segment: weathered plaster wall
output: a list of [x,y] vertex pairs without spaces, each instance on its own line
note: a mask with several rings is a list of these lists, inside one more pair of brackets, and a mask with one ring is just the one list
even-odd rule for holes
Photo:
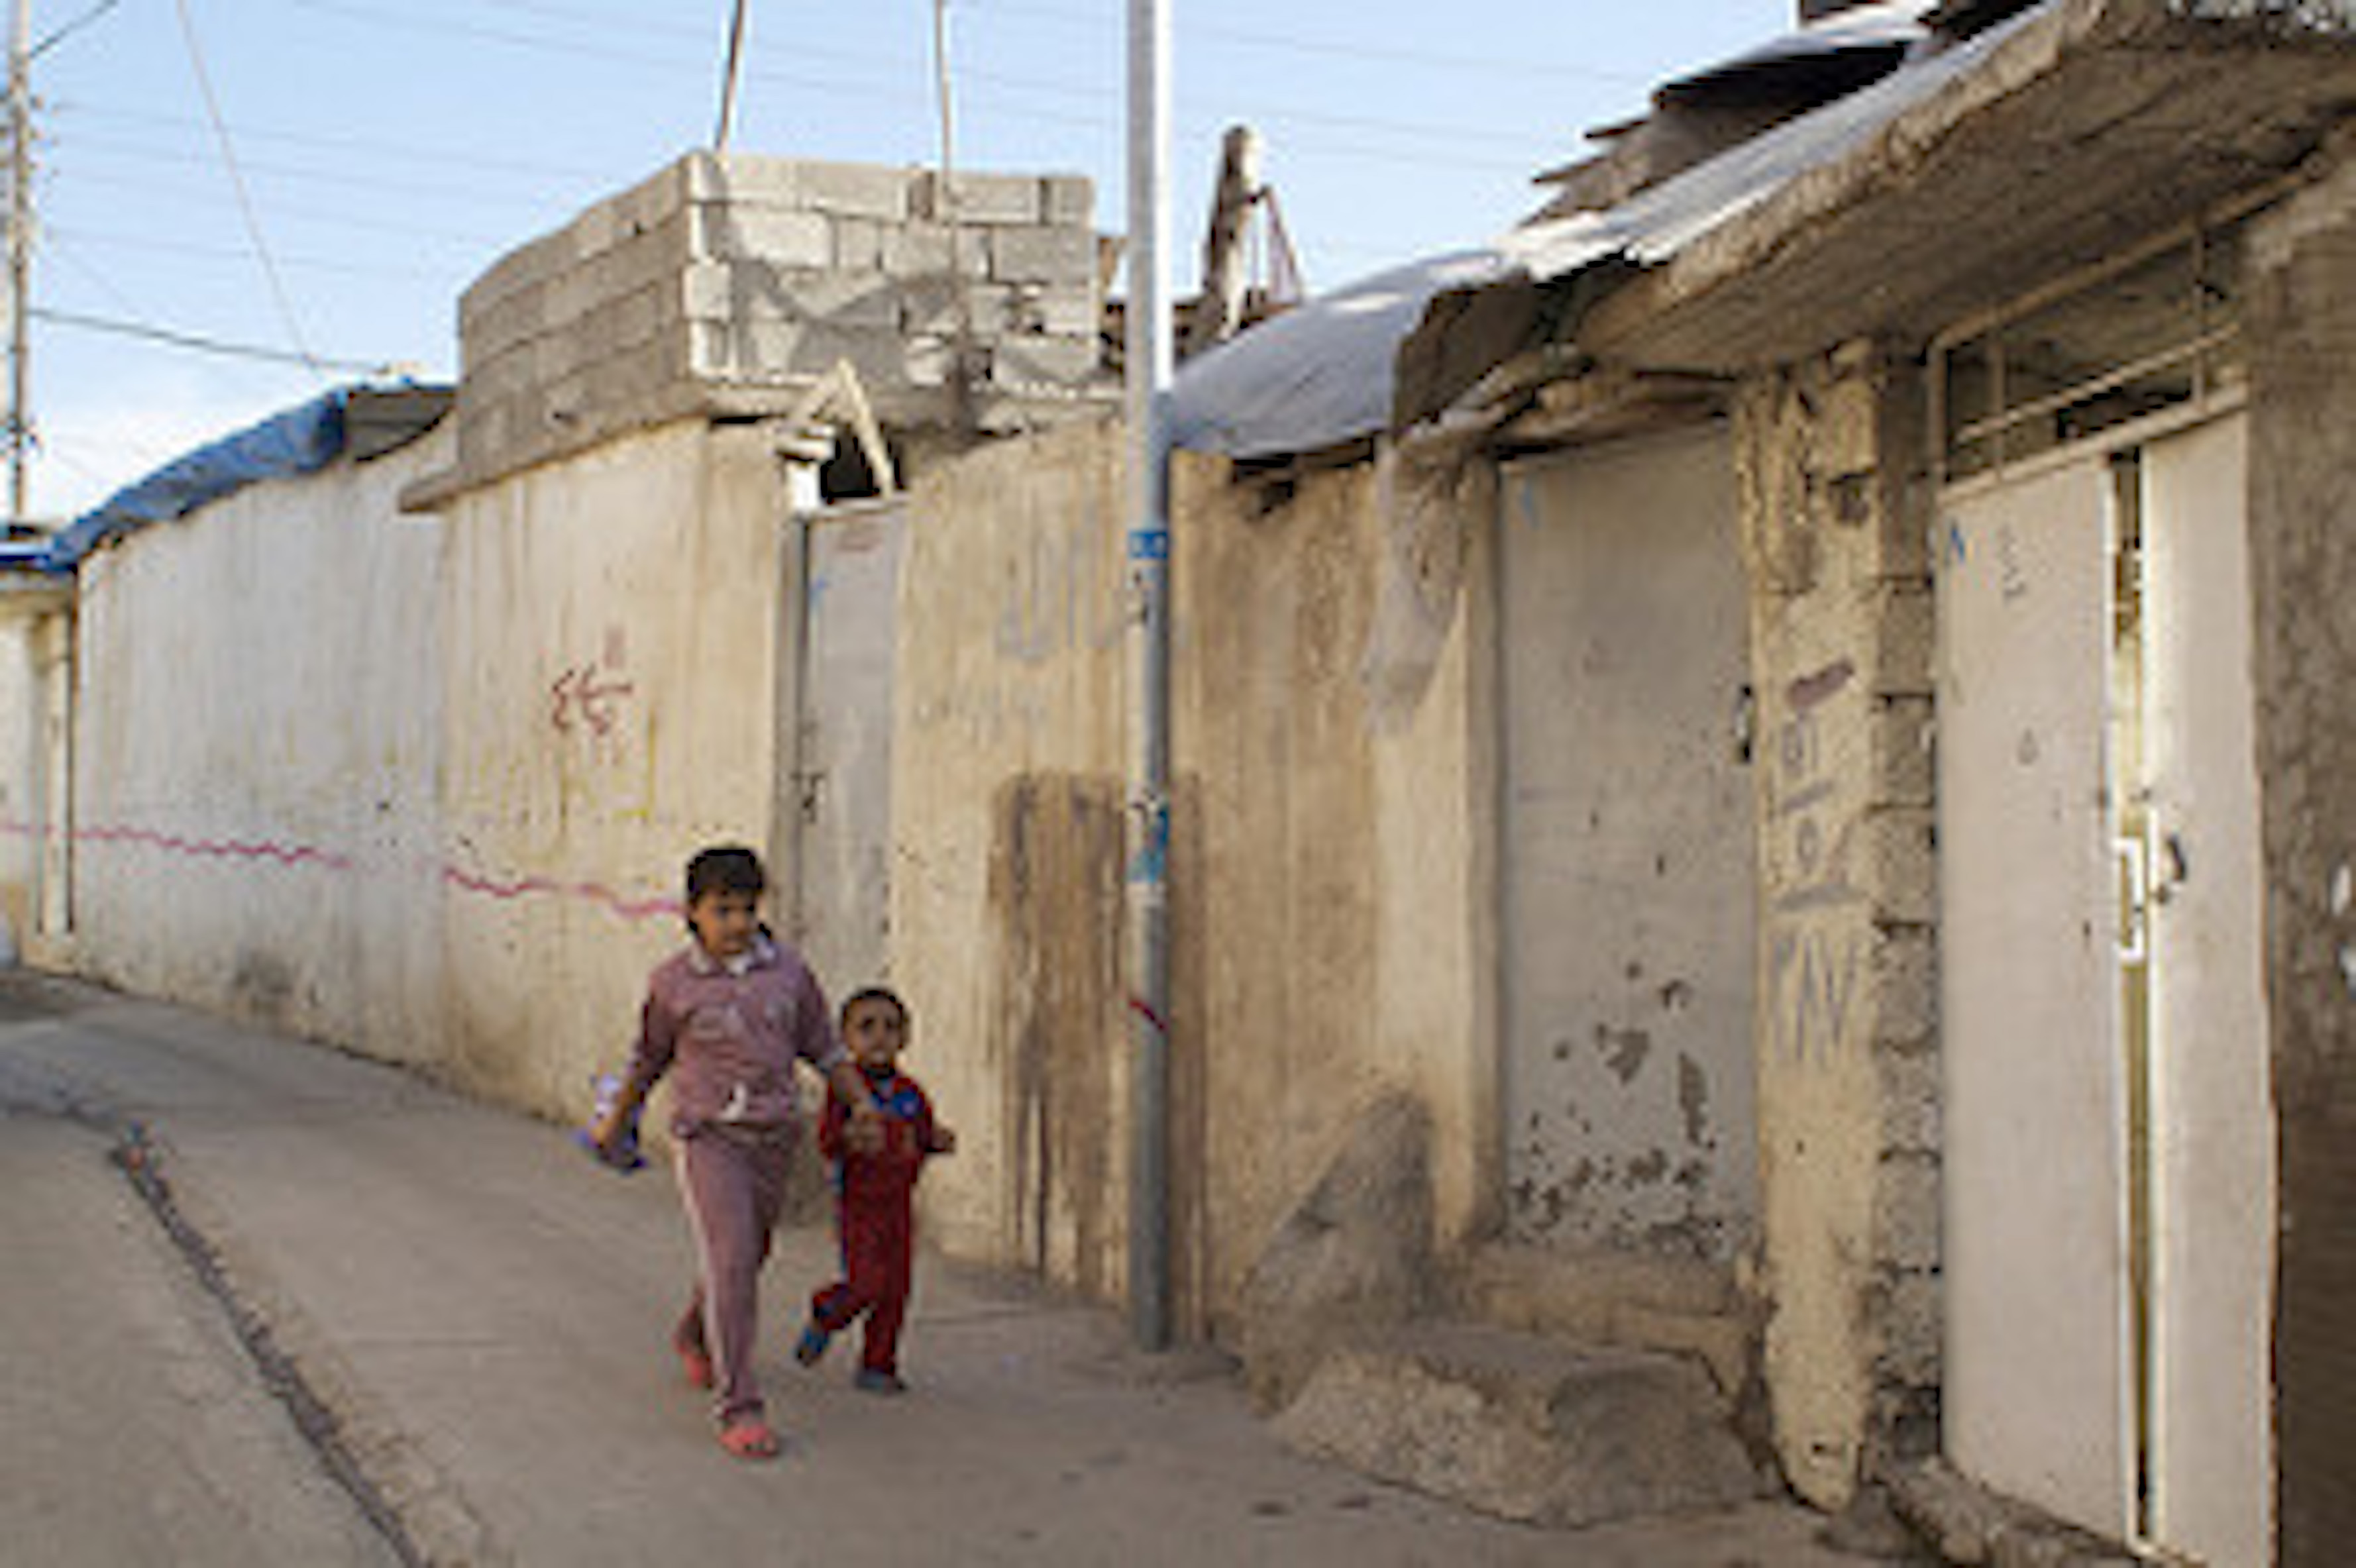
[[2253,380],[2250,461],[2258,756],[2265,860],[2266,965],[2280,1133],[2281,1241],[2276,1352],[2280,1563],[2293,1568],[2339,1562],[2356,1531],[2356,1342],[2346,1304],[2356,1296],[2356,146],[2345,145],[2330,175],[2258,224],[2254,233],[2248,329]]
[[957,1251],[1036,1271],[1102,1296],[1119,1289],[1126,1207],[1122,1127],[1129,1034],[1120,977],[1124,794],[1120,458],[1118,435],[1109,426],[1087,426],[977,453],[918,483],[911,496],[899,612],[892,791],[896,819],[892,892],[892,973],[916,1019],[911,1063],[959,1136],[958,1153],[927,1176],[926,1197],[932,1234]]
[[442,432],[365,465],[340,461],[314,475],[255,485],[179,523],[147,528],[82,565],[75,780],[75,919],[78,961],[96,976],[134,990],[219,1008],[395,1059],[430,1058],[435,1048],[440,974],[435,784],[441,758],[439,529],[432,520],[400,517],[393,497],[402,485],[448,456]]
[[1913,372],[1859,346],[1744,383],[1738,401],[1737,441],[1746,560],[1753,581],[1761,873],[1759,1084],[1767,1371],[1778,1454],[1795,1488],[1822,1507],[1844,1504],[1878,1445],[1934,1442],[1938,1354],[1939,1189],[1930,725],[1933,629]]
[[[1274,510],[1228,482],[1224,464],[1181,457],[1174,489],[1173,1231],[1182,1328],[1214,1330],[1259,1252],[1379,1094],[1404,1086],[1430,1104],[1435,1179],[1442,1226],[1461,1232],[1494,1182],[1494,1108],[1485,1102],[1485,961],[1479,962],[1485,786],[1471,762],[1475,677],[1465,645],[1466,531],[1448,518],[1445,547],[1393,554],[1368,467],[1315,478]],[[962,1138],[958,1156],[927,1179],[930,1223],[948,1245],[1108,1295],[1122,1286],[1130,1017],[1122,982],[1125,671],[1119,432],[1108,424],[980,453],[916,488],[903,590],[894,785],[894,970],[920,1019],[916,1061]],[[1437,636],[1418,635],[1419,612],[1376,613],[1395,572],[1438,574]]]
[[1182,468],[1176,566],[1184,632],[1175,696],[1179,769],[1194,789],[1200,859],[1183,908],[1196,922],[1201,1122],[1206,1185],[1197,1261],[1215,1326],[1270,1237],[1385,1093],[1405,1090],[1428,1112],[1435,1239],[1443,1246],[1494,1217],[1498,1149],[1494,1051],[1493,777],[1487,740],[1494,679],[1485,655],[1494,475],[1418,475],[1367,464],[1311,475],[1273,509],[1210,461]]
[[622,439],[464,495],[446,513],[448,602],[444,616],[447,737],[442,774],[447,1056],[466,1081],[517,1103],[568,1115],[583,1108],[592,1071],[616,1063],[630,1046],[647,971],[681,939],[676,901],[684,859],[708,841],[768,845],[776,795],[776,675],[786,621],[782,552],[789,488],[769,427],[687,421]]
[[42,691],[37,668],[38,620],[28,614],[0,619],[0,920],[5,920],[8,950],[20,955],[35,930],[39,889],[40,828],[43,817],[43,752],[40,740]]

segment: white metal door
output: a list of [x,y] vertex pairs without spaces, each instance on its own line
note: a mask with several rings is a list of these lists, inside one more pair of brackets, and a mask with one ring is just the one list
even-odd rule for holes
[[2245,421],[2236,415],[2153,443],[2142,453],[2147,619],[2146,795],[2150,833],[2152,1263],[2151,1531],[2155,1542],[2217,1568],[2263,1568],[2271,1552],[2272,1448],[2270,1340],[2274,1231],[2273,1125],[2260,944],[2262,927],[2245,509]]
[[2127,1534],[2125,1084],[2118,1035],[2117,899],[2106,754],[2112,562],[2105,468],[2096,460],[1949,496],[1943,504],[1940,575],[1939,776],[1945,1097],[1946,1442],[1951,1456],[1976,1479],[2116,1539]]

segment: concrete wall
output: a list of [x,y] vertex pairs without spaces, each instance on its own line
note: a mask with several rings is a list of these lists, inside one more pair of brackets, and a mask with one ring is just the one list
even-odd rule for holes
[[364,465],[340,460],[316,475],[254,485],[179,523],[147,528],[81,566],[75,782],[75,919],[77,960],[95,976],[134,990],[207,1006],[398,1059],[429,1059],[435,1050],[440,969],[435,786],[443,752],[439,528],[430,519],[401,517],[392,500],[401,486],[448,455],[441,433]]
[[787,620],[782,553],[790,496],[775,434],[766,427],[688,421],[624,438],[466,494],[449,506],[443,656],[448,672],[444,764],[445,1052],[465,1081],[517,1103],[570,1115],[585,1105],[587,1078],[627,1051],[648,970],[682,938],[677,906],[681,866],[695,848],[721,839],[766,847],[776,805],[776,672]]
[[1759,1083],[1764,1296],[1772,1305],[1764,1352],[1778,1455],[1796,1490],[1822,1507],[1842,1506],[1877,1450],[1934,1445],[1938,1360],[1939,1188],[1930,724],[1933,645],[1918,388],[1910,370],[1860,346],[1744,383],[1737,403],[1737,446],[1746,559],[1753,583],[1753,673],[1757,684],[1761,882]]
[[[1379,1094],[1406,1087],[1430,1106],[1435,1179],[1443,1230],[1462,1233],[1493,1189],[1494,1133],[1486,1023],[1484,780],[1473,760],[1478,670],[1466,650],[1479,600],[1462,518],[1446,518],[1441,635],[1430,643],[1378,629],[1378,604],[1404,562],[1387,536],[1369,467],[1312,478],[1271,510],[1213,461],[1181,459],[1174,506],[1173,1229],[1182,1327],[1215,1329],[1260,1250]],[[1123,990],[1124,672],[1119,433],[1108,426],[1071,431],[980,453],[916,488],[903,592],[895,744],[894,973],[919,1017],[916,1063],[965,1141],[926,1187],[933,1233],[958,1251],[1023,1266],[1099,1295],[1120,1289],[1125,1228],[1125,1091],[1130,1025]]]
[[586,1107],[588,1078],[627,1051],[647,971],[678,943],[680,869],[696,847],[725,838],[768,850],[779,813],[777,669],[791,620],[783,567],[792,478],[771,427],[693,420],[639,433],[463,494],[440,517],[399,514],[394,496],[452,458],[448,430],[387,458],[251,487],[179,524],[146,528],[83,566],[77,774],[76,961],[98,978],[438,1070],[512,1104],[570,1118]]
[[2281,1230],[2276,1341],[2279,1562],[2292,1568],[2338,1562],[2355,1531],[2356,1344],[2346,1306],[2356,1291],[2356,520],[2350,499],[2356,449],[2356,176],[2347,145],[2329,176],[2260,222],[2252,239],[2248,325],[2253,389],[2250,421],[2252,561],[2255,603],[2258,763],[2265,881],[2265,961],[2280,1135]]
[[1500,1140],[1496,1119],[1493,578],[1494,475],[1430,475],[1367,464],[1305,476],[1289,496],[1230,484],[1225,464],[1205,461],[1180,469],[1175,566],[1180,613],[1175,721],[1183,842],[1176,867],[1181,961],[1180,1069],[1201,1152],[1191,1260],[1215,1328],[1260,1252],[1382,1097],[1403,1091],[1428,1112],[1435,1240],[1443,1247],[1497,1220]]
[[1119,976],[1123,807],[1119,447],[1110,426],[1086,426],[982,452],[919,483],[911,496],[899,613],[892,788],[896,819],[892,893],[893,976],[916,1015],[910,1069],[926,1080],[960,1148],[926,1183],[934,1237],[964,1253],[1025,1267],[1102,1296],[1119,1287],[1125,1175],[1119,1124],[1128,1025]]

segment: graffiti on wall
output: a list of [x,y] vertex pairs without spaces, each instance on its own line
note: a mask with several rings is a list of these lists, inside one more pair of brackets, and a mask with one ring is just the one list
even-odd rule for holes
[[1774,744],[1771,830],[1775,836],[1776,889],[1769,903],[1767,987],[1774,1042],[1783,1060],[1803,1063],[1827,1062],[1841,1052],[1859,1011],[1859,980],[1865,971],[1867,932],[1853,915],[1867,895],[1851,879],[1862,817],[1825,755],[1825,709],[1852,686],[1856,667],[1845,658],[1790,683]]
[[635,687],[626,675],[626,642],[622,627],[608,627],[600,652],[589,660],[565,666],[549,686],[549,722],[562,735],[584,732],[600,739],[610,735],[618,726],[626,701],[635,695]]

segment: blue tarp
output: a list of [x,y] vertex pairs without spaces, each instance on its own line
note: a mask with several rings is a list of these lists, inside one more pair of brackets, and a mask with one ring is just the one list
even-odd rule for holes
[[257,482],[318,470],[344,450],[348,389],[339,389],[191,452],[117,492],[45,539],[0,545],[0,566],[27,566],[56,573],[70,572],[85,556],[108,540],[155,523],[173,520]]

